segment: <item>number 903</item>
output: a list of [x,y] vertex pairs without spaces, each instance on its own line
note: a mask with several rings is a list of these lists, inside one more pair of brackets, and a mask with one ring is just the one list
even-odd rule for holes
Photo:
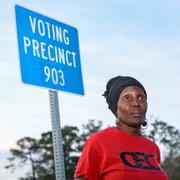
[[54,68],[51,68],[51,69],[47,66],[45,66],[44,69],[44,73],[46,76],[46,80],[45,80],[46,82],[53,81],[51,82],[55,85],[59,85],[58,84],[62,86],[63,86],[65,85],[64,74],[62,70],[58,70]]

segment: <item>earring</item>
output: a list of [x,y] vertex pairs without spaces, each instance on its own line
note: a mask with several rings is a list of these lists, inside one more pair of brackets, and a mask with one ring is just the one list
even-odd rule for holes
[[146,118],[142,124],[142,128],[144,129],[147,129],[148,125],[148,120]]
[[115,123],[118,127],[120,119],[117,115]]
[[118,118],[116,118],[115,124],[118,125]]

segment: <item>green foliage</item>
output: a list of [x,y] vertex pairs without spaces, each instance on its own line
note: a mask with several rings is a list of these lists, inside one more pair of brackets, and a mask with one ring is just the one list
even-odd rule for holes
[[[23,138],[17,141],[17,148],[10,150],[12,156],[8,158],[10,164],[5,167],[5,168],[14,170],[19,167],[30,166],[31,170],[27,173],[25,177],[18,178],[21,180],[55,180],[55,169],[54,165],[53,152],[52,133],[51,131],[44,133],[42,133],[40,139],[35,139],[28,137]],[[62,141],[64,152],[65,169],[66,173],[66,179],[72,179],[76,164],[79,158],[79,154],[81,153],[83,145],[90,134],[101,129],[102,123],[101,121],[97,121],[97,125],[94,120],[90,120],[86,125],[82,125],[82,132],[79,131],[78,127],[72,126],[64,126],[62,129]]]
[[172,158],[171,156],[167,156],[163,162],[162,166],[163,168],[164,169],[165,169],[168,175],[169,179],[170,180],[179,180],[180,178],[180,155],[177,156]]
[[62,130],[63,145],[64,155],[65,168],[66,178],[69,179],[73,177],[74,168],[77,163],[79,157],[78,156],[76,152],[77,150],[76,151],[78,136],[79,129],[77,127],[71,126],[65,126]]
[[155,119],[151,124],[151,129],[147,135],[148,136],[153,140],[158,143],[163,145],[165,147],[166,151],[165,157],[162,163],[162,168],[167,172],[169,180],[179,180],[180,178],[180,131],[174,127],[170,125],[167,124],[167,123],[157,119]]
[[53,152],[52,145],[52,136],[51,132],[47,132],[42,134],[40,139],[35,139],[28,137],[23,138],[17,141],[16,146],[17,144],[17,149],[11,149],[10,151],[12,155],[13,156],[7,159],[12,163],[5,167],[6,168],[10,168],[14,170],[18,167],[30,166],[31,170],[31,173],[28,172],[26,175],[26,178],[20,178],[20,180],[35,180],[39,179],[46,180],[53,180],[55,179],[54,172]]
[[151,124],[152,128],[152,129],[149,133],[149,137],[155,141],[156,142],[158,142],[164,145],[168,151],[168,155],[173,156],[179,155],[180,153],[180,134],[179,130],[174,127],[169,125],[165,122],[155,119],[155,121]]

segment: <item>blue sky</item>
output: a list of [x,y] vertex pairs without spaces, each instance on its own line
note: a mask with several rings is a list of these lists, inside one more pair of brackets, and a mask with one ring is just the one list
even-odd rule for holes
[[51,130],[48,90],[44,88],[35,87],[22,84],[21,80],[17,42],[14,5],[18,4],[32,10],[40,13],[57,20],[78,28],[81,59],[85,93],[85,97],[59,92],[59,99],[61,119],[61,125],[78,125],[79,127],[90,119],[96,119],[104,121],[104,127],[110,125],[114,125],[115,119],[111,113],[107,108],[105,101],[101,95],[105,89],[106,82],[112,77],[118,75],[129,75],[134,77],[143,83],[147,91],[149,104],[148,115],[152,115],[175,126],[180,130],[180,113],[179,109],[180,105],[180,53],[179,49],[180,45],[180,2],[167,0],[148,1],[140,0],[128,0],[124,1],[118,0],[97,1],[93,0],[89,1],[73,1],[41,0],[37,1],[33,0],[16,0],[6,1],[0,0],[0,14],[1,18],[0,29],[0,40],[1,44],[0,49],[0,57],[1,61],[0,72],[0,112],[1,116],[0,123],[0,162],[0,178],[3,180],[15,180],[22,172],[15,172],[12,176],[9,171],[3,169],[3,165],[7,163],[5,159],[8,155],[8,150],[15,146],[15,142],[24,136],[39,137],[41,133],[46,131]]

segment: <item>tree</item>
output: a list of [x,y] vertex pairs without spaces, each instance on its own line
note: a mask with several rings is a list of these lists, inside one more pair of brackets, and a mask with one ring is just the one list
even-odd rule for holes
[[43,133],[42,132],[41,137],[38,141],[38,143],[39,155],[40,155],[37,161],[36,172],[37,170],[37,179],[48,180],[53,180],[55,179],[54,166],[53,150],[52,137],[52,133],[53,132],[49,131],[45,133]]
[[179,180],[180,178],[180,131],[174,127],[170,125],[169,126],[166,122],[156,119],[151,123],[151,129],[147,135],[148,136],[157,143],[162,144],[165,148],[167,152],[166,153],[164,159],[162,163],[162,168],[167,172],[169,180]]
[[[17,166],[20,167],[24,166],[25,165],[30,164],[31,170],[32,173],[30,175],[28,172],[27,176],[27,180],[33,179],[31,180],[36,180],[37,174],[36,175],[37,160],[39,156],[39,149],[36,147],[38,147],[38,143],[36,139],[28,137],[25,137],[17,141],[17,143],[16,143],[18,147],[17,149],[11,149],[10,151],[12,155],[13,156],[7,159],[12,163],[5,167],[8,168],[12,168],[13,172]],[[14,162],[15,159],[17,159],[19,160],[16,164],[11,162]]]
[[[52,132],[51,131],[41,134],[41,139],[35,139],[28,137],[23,138],[17,141],[17,148],[12,149],[10,150],[12,157],[8,158],[11,163],[5,167],[10,169],[14,170],[19,167],[30,166],[31,170],[27,173],[25,177],[18,178],[21,180],[55,180],[55,177],[53,153]],[[82,126],[82,132],[75,126],[64,126],[62,129],[62,141],[64,152],[66,178],[70,180],[72,179],[77,162],[84,143],[90,134],[100,129],[103,123],[97,120],[97,125],[94,120],[89,120],[87,124]]]
[[20,180],[35,180],[39,179],[46,180],[55,180],[54,171],[53,151],[52,144],[52,135],[51,131],[46,133],[42,133],[42,134],[40,139],[36,139],[28,137],[23,138],[17,141],[17,148],[15,149],[11,149],[10,151],[12,155],[13,156],[7,159],[12,163],[5,167],[6,168],[10,168],[14,170],[18,167],[30,166],[32,170],[27,173],[25,178],[20,178]]
[[77,127],[71,126],[65,126],[62,130],[63,147],[64,155],[65,170],[66,178],[68,179],[72,179],[74,171],[74,167],[76,166],[79,156],[78,156],[76,148],[77,147],[78,135],[79,129]]
[[149,132],[148,136],[153,140],[156,142],[158,142],[164,145],[168,151],[168,155],[171,156],[175,156],[179,154],[180,154],[180,134],[179,130],[172,126],[167,124],[166,122],[156,119],[155,120],[152,124],[151,122],[152,129]]

